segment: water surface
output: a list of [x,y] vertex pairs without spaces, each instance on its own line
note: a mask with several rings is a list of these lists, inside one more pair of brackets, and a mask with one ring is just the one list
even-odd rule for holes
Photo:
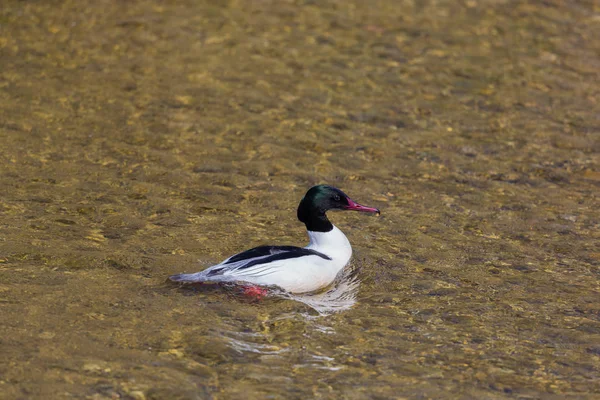
[[[599,187],[600,179],[600,10],[595,2],[440,1],[140,1],[130,2],[53,1],[29,2],[8,0],[0,8],[0,288],[0,397],[8,399],[88,398],[93,399],[382,399],[395,398],[534,399],[597,398],[600,387]],[[258,303],[242,299],[230,291],[184,289],[164,282],[170,274],[196,271],[241,250],[260,244],[303,244],[308,240],[294,210],[307,188],[319,182],[338,186],[357,201],[382,209],[381,218],[340,212],[330,217],[348,236],[355,250],[351,274],[330,291],[315,296],[275,297]]]

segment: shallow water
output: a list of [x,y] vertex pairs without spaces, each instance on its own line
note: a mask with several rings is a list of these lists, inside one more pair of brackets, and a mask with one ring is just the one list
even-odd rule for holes
[[[0,198],[0,397],[8,399],[88,398],[92,399],[393,398],[537,399],[597,398],[600,388],[599,186],[600,182],[600,10],[595,2],[431,1],[244,1],[26,2],[9,0],[0,7],[0,182],[4,189]],[[265,243],[302,245],[307,241],[302,225],[295,220],[295,207],[307,188],[319,182],[338,186],[358,202],[382,209],[381,218],[342,212],[330,217],[346,233],[354,247],[353,271],[328,293],[251,302],[228,290],[194,290],[166,284],[166,277],[177,272],[193,272],[246,248]]]

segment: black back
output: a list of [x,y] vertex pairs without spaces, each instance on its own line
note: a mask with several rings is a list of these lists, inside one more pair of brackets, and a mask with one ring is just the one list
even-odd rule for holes
[[[256,265],[268,263],[274,261],[303,257],[304,256],[315,255],[327,260],[331,260],[331,258],[324,254],[314,250],[292,246],[260,246],[240,253],[233,256],[225,262],[225,265],[248,260],[248,262],[237,269],[241,270],[246,269]],[[263,258],[254,259],[261,256]]]

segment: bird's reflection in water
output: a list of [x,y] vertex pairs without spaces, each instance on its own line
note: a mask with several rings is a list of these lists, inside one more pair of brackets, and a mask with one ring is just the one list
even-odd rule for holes
[[[337,371],[346,367],[336,360],[335,353],[328,351],[320,346],[316,348],[292,345],[279,341],[278,337],[286,334],[290,328],[293,332],[303,331],[302,338],[316,338],[326,335],[335,334],[335,330],[324,316],[350,309],[356,304],[359,286],[358,267],[348,266],[338,276],[329,288],[318,293],[300,294],[293,294],[274,288],[268,288],[268,296],[249,300],[263,312],[261,318],[249,317],[255,313],[248,314],[247,320],[237,318],[211,330],[210,335],[224,341],[238,356],[249,357],[259,356],[268,365],[275,360],[292,360],[294,368]],[[234,297],[248,299],[247,295],[237,286],[226,285],[227,292]],[[293,308],[282,307],[276,303],[292,300],[288,305]],[[298,330],[299,325],[304,327]],[[295,306],[293,302],[300,303]]]
[[[340,272],[336,279],[326,290],[302,294],[295,294],[284,291],[276,287],[262,287],[265,293],[258,296],[254,293],[249,295],[247,288],[252,286],[247,286],[242,282],[237,283],[209,284],[191,284],[179,285],[178,287],[186,292],[191,290],[192,293],[205,292],[217,292],[224,289],[227,294],[237,298],[249,298],[252,302],[256,302],[260,303],[262,299],[267,300],[266,298],[292,300],[307,305],[321,316],[343,311],[350,309],[356,304],[356,300],[360,283],[358,276],[359,268],[352,265],[349,265]],[[265,294],[267,298],[263,297]]]
[[307,305],[316,311],[321,315],[326,315],[347,310],[356,304],[357,295],[360,282],[358,278],[358,268],[353,266],[348,266],[340,273],[332,285],[326,291],[304,294],[278,293],[276,296],[293,300]]

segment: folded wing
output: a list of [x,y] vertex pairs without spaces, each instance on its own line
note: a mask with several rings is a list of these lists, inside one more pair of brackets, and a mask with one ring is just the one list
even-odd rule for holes
[[233,281],[260,277],[281,271],[286,265],[286,261],[292,261],[309,256],[316,256],[326,260],[331,260],[331,258],[324,254],[314,250],[292,246],[260,246],[235,255],[225,260],[221,263],[194,274],[185,274],[173,275],[168,279],[178,282]]

